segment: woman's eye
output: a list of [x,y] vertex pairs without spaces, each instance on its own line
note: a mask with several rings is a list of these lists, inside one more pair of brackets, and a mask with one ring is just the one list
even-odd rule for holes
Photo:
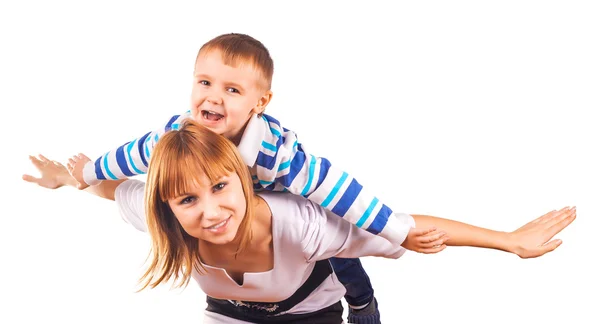
[[193,202],[194,200],[194,198],[192,197],[188,197],[184,198],[184,199],[180,201],[180,204],[188,204]]
[[226,185],[227,184],[223,182],[221,183],[216,184],[213,188],[214,191],[219,191],[223,189]]
[[205,80],[202,80],[198,82],[203,85],[208,86],[210,85],[210,82]]

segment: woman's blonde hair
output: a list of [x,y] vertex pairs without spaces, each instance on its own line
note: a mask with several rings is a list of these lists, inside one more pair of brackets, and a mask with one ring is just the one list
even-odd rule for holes
[[251,224],[254,213],[253,188],[250,174],[237,149],[228,139],[211,131],[191,119],[183,123],[178,131],[170,131],[163,135],[154,149],[150,160],[145,191],[145,208],[149,233],[152,241],[151,262],[147,270],[140,280],[142,290],[149,286],[153,288],[174,277],[176,288],[188,285],[193,268],[202,273],[198,245],[198,239],[187,233],[174,215],[167,200],[181,196],[199,183],[202,175],[207,176],[213,183],[232,172],[236,173],[240,178],[246,201],[246,212],[236,235],[239,244],[236,255],[247,247],[252,238]]

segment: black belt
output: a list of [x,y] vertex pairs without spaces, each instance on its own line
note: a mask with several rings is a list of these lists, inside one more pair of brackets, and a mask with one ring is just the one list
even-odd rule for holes
[[306,314],[290,314],[278,315],[283,312],[287,311],[301,302],[309,296],[324,280],[330,276],[333,271],[328,260],[322,260],[316,262],[313,270],[308,278],[303,284],[292,296],[283,301],[272,303],[236,301],[217,299],[207,296],[207,310],[212,312],[221,314],[233,318],[246,321],[253,321],[259,323],[290,323],[296,320],[303,320],[311,317],[310,323],[341,323],[341,316],[343,309],[340,302],[312,313]]

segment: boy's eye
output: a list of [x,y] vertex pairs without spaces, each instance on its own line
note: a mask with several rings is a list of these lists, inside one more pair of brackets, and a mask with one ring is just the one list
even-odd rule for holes
[[203,85],[208,86],[210,85],[210,82],[205,80],[200,80],[199,83]]
[[238,90],[234,88],[227,88],[227,91],[233,93],[239,93],[239,90]]
[[226,185],[226,183],[222,182],[220,183],[219,183],[214,186],[213,187],[213,191],[219,191],[223,189]]

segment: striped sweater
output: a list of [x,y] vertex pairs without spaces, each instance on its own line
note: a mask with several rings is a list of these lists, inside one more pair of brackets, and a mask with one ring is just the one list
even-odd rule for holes
[[[402,244],[411,227],[397,219],[390,208],[369,192],[355,179],[348,173],[334,166],[325,158],[315,156],[305,151],[294,132],[285,128],[273,117],[266,115],[259,116],[253,115],[248,123],[238,146],[241,155],[251,172],[255,190],[288,191],[293,194],[300,195],[318,204],[349,222],[375,235],[379,235],[396,244]],[[177,130],[183,121],[191,117],[190,112],[173,116],[161,129],[148,133],[137,139],[132,140],[88,163],[84,168],[84,181],[91,186],[102,180],[121,179],[146,173],[152,150],[162,135],[171,130]]]

